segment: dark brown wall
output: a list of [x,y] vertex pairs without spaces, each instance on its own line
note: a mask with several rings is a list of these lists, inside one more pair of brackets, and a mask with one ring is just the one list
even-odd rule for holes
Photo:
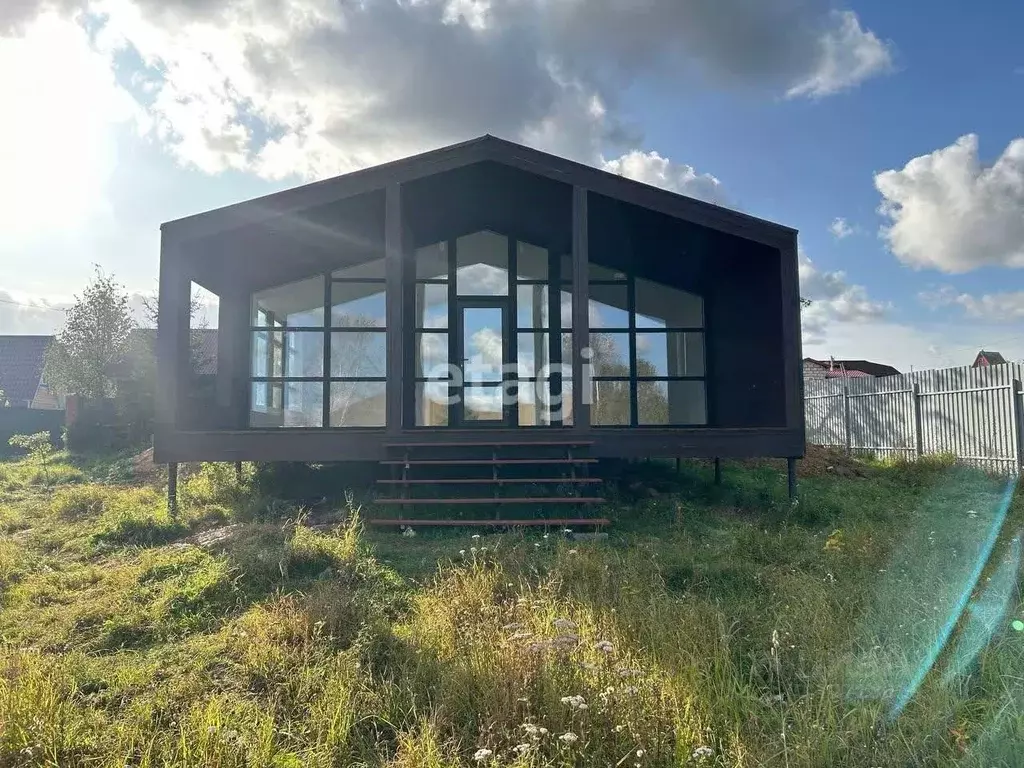
[[785,425],[784,350],[782,335],[782,290],[779,252],[738,238],[730,241],[723,239],[710,267],[711,287],[706,306],[708,332],[706,350],[712,396],[710,401],[712,425],[724,427],[780,427]]

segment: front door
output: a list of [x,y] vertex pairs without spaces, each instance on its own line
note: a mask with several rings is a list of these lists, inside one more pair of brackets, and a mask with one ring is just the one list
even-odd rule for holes
[[456,357],[452,362],[461,368],[461,386],[456,387],[453,409],[453,425],[466,427],[487,426],[508,426],[513,412],[511,404],[505,402],[503,395],[506,390],[505,383],[514,381],[514,373],[510,364],[510,328],[506,299],[459,299],[457,310]]

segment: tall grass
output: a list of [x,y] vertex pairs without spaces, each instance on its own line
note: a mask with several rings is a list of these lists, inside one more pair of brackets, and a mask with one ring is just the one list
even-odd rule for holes
[[[254,514],[254,489],[220,469],[201,469],[178,519],[168,517],[158,491],[88,483],[51,490],[28,482],[0,497],[0,522],[9,534],[0,547],[0,765],[121,766],[729,766],[1014,766],[1024,731],[1024,638],[1005,623],[1022,613],[1017,591],[965,673],[946,683],[941,675],[965,636],[971,611],[903,711],[889,716],[905,669],[919,662],[946,590],[956,591],[999,494],[999,484],[981,475],[937,464],[864,467],[867,477],[808,479],[799,506],[790,508],[770,470],[729,470],[724,489],[712,489],[702,469],[686,468],[683,478],[660,476],[658,494],[621,502],[609,541],[575,542],[561,535],[367,534],[353,506],[333,528],[296,514],[283,519]],[[1019,494],[976,598],[1014,563],[1007,537],[1018,529],[1022,509]],[[230,523],[206,544],[195,532]]]

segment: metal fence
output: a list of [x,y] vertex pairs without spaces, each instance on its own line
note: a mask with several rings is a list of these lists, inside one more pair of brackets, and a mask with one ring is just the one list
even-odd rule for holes
[[807,443],[837,447],[852,453],[912,457],[938,453],[954,454],[964,463],[997,473],[1019,473],[1024,463],[1024,394],[1021,390],[1024,367],[1018,363],[979,368],[962,367],[875,378],[830,379],[805,382],[805,408]]

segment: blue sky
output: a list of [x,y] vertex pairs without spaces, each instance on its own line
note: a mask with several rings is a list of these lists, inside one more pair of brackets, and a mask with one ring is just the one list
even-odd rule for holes
[[802,292],[815,302],[805,314],[805,351],[811,355],[877,359],[902,369],[967,364],[982,345],[1024,359],[1024,54],[1019,39],[1024,7],[1013,2],[907,4],[778,0],[650,0],[628,4],[602,0],[370,0],[360,5],[329,0],[212,0],[205,4],[143,0],[23,0],[0,12],[0,101],[8,118],[0,129],[0,163],[6,178],[0,197],[0,333],[52,332],[60,324],[61,311],[98,263],[139,296],[155,289],[159,222],[489,132],[794,226],[801,230]]

